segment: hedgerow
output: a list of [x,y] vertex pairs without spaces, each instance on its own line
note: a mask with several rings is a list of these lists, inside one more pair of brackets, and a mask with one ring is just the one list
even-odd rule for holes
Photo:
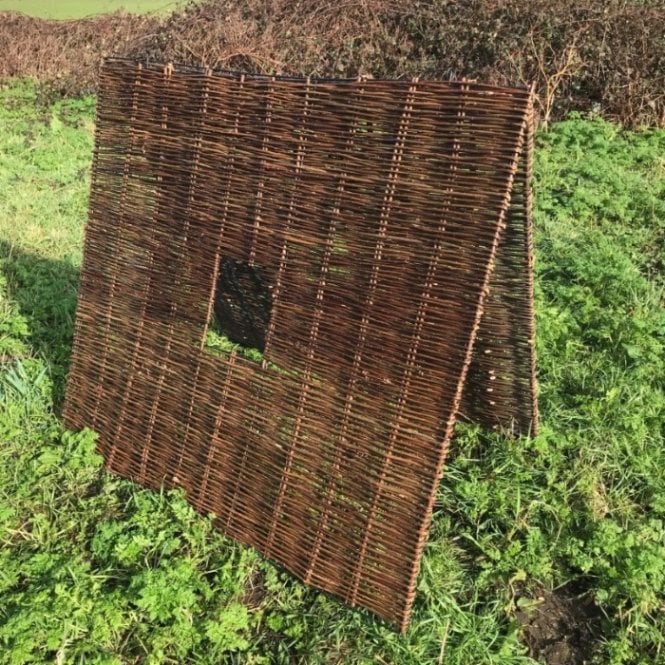
[[[524,617],[556,594],[578,607],[593,608],[586,643],[575,645],[570,657],[603,665],[656,665],[665,662],[665,286],[663,255],[665,207],[665,130],[629,132],[598,118],[571,117],[538,134],[535,166],[536,302],[542,432],[536,439],[511,439],[467,426],[458,430],[438,496],[432,532],[425,552],[411,628],[401,637],[375,618],[301,584],[250,550],[219,535],[210,516],[196,515],[179,492],[151,492],[104,472],[92,432],[66,433],[58,416],[69,358],[92,149],[94,98],[46,103],[29,84],[0,88],[0,383],[0,663],[235,663],[454,664],[527,664],[543,654],[528,636]],[[565,642],[580,624],[571,616],[553,643]]]
[[45,21],[14,14],[0,14],[0,76],[29,75],[49,84],[51,91],[78,94],[95,90],[98,66],[103,55],[114,54],[255,72],[347,77],[362,74],[376,77],[475,78],[489,82],[537,86],[539,114],[544,121],[561,118],[573,110],[593,111],[630,126],[651,125],[662,126],[665,122],[665,10],[659,0],[418,0],[200,0],[162,20],[156,17],[132,17],[119,14],[76,21]]

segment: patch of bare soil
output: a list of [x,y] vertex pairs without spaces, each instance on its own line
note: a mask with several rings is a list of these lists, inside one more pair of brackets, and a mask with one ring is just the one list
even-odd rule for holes
[[571,587],[564,587],[553,591],[540,590],[531,597],[522,599],[522,606],[516,613],[516,617],[522,628],[522,637],[529,649],[530,656],[548,665],[586,665],[591,663],[591,659],[600,635],[602,614],[591,596],[587,594],[578,595]]
[[251,573],[245,587],[245,592],[242,598],[243,605],[251,610],[259,607],[268,593],[265,584],[265,577],[261,570],[257,569]]

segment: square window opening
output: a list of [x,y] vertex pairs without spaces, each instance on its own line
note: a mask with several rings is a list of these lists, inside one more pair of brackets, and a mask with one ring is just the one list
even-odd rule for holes
[[220,356],[228,356],[234,351],[246,359],[258,363],[262,363],[266,342],[266,338],[272,311],[272,287],[265,268],[258,265],[224,256],[220,260],[212,313],[209,323],[204,347],[207,352]]

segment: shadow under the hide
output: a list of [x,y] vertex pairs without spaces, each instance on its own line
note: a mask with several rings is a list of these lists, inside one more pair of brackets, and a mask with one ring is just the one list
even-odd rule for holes
[[55,412],[59,415],[62,409],[68,368],[71,354],[79,277],[79,269],[68,261],[47,258],[17,247],[5,240],[0,240],[0,269],[7,279],[9,297],[18,307],[20,313],[26,320],[29,334],[28,341],[35,353],[45,360],[53,385],[53,400]]

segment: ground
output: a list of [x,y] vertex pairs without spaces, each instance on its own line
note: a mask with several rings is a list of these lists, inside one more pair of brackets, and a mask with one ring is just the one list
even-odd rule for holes
[[521,626],[523,638],[533,656],[542,660],[549,665],[589,665],[593,656],[594,646],[601,635],[601,625],[602,614],[591,596],[566,587],[554,590],[538,589],[530,595],[521,598],[515,615]]

